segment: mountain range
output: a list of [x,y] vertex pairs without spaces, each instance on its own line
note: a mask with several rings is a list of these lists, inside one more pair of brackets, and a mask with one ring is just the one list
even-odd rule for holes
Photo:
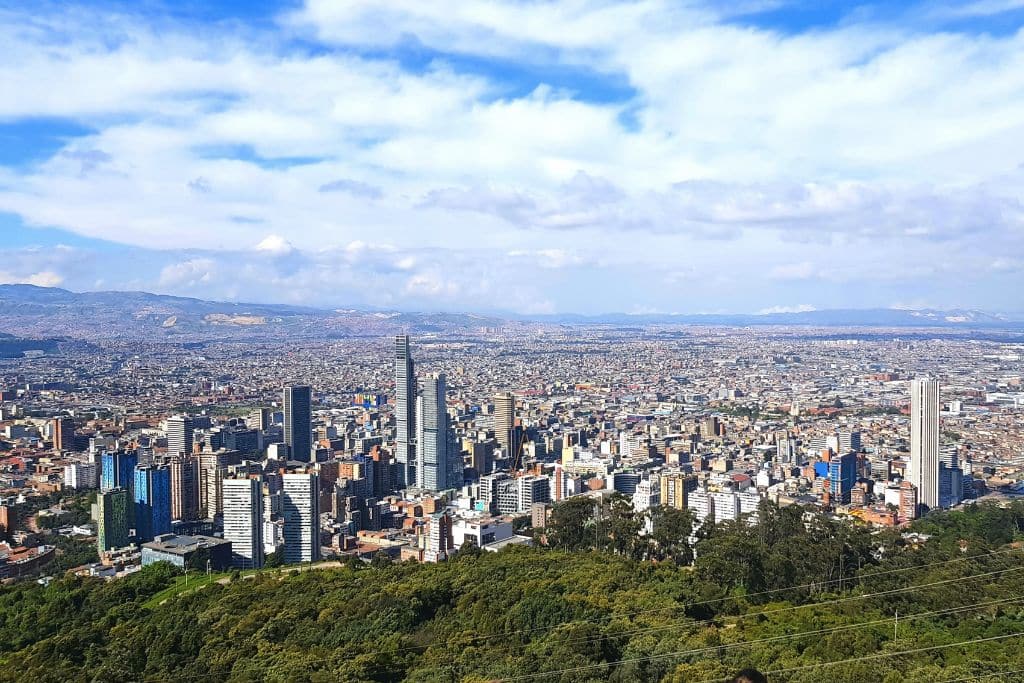
[[1024,317],[972,310],[843,309],[759,314],[626,314],[581,315],[567,314],[525,316],[512,314],[478,315],[470,313],[423,313],[354,309],[330,309],[291,305],[217,302],[142,292],[72,292],[64,289],[19,285],[0,285],[0,331],[31,338],[62,336],[80,339],[101,338],[145,338],[183,341],[188,339],[243,338],[284,335],[313,338],[373,336],[403,332],[418,334],[476,332],[482,328],[509,327],[527,328],[539,325],[601,325],[624,326],[675,325],[745,326],[768,325],[826,327],[984,329],[1024,330]]

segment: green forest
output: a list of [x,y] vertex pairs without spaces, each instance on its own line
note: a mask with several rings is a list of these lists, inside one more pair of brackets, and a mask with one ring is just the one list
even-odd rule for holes
[[472,549],[441,565],[375,563],[293,573],[276,569],[221,585],[213,583],[155,605],[149,598],[171,585],[176,571],[160,564],[117,582],[66,576],[45,587],[28,581],[0,589],[0,681],[399,681],[443,683],[497,681],[646,681],[672,683],[725,681],[744,666],[758,667],[774,682],[885,682],[1018,681],[1024,676],[1024,551],[1015,543],[1024,530],[1024,503],[1003,507],[986,504],[930,515],[912,528],[931,539],[832,521],[807,509],[764,504],[754,524],[730,523],[699,528],[694,548],[683,540],[691,528],[687,514],[666,513],[649,538],[638,535],[637,522],[625,509],[594,511],[592,505],[573,500],[556,507],[543,548],[512,547],[495,554]]

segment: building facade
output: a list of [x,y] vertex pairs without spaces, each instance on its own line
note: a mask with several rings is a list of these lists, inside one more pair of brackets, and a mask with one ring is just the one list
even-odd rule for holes
[[284,443],[289,446],[291,459],[303,462],[310,462],[311,458],[312,441],[311,388],[307,386],[293,386],[284,388],[283,395],[284,419]]
[[911,448],[908,478],[918,491],[918,505],[926,509],[933,509],[939,507],[939,384],[937,380],[916,379],[911,382],[911,412],[910,416]]
[[317,561],[320,557],[319,526],[319,485],[318,476],[314,473],[287,473],[282,476],[281,507],[284,524],[284,559],[286,563],[295,563]]
[[411,354],[409,336],[399,334],[396,338],[395,353],[395,384],[396,446],[395,457],[398,464],[398,487],[415,486],[416,462],[416,423],[417,389],[414,368],[414,362]]
[[224,538],[231,542],[232,556],[231,565],[243,569],[253,569],[262,567],[264,562],[262,480],[255,477],[229,477],[222,480]]

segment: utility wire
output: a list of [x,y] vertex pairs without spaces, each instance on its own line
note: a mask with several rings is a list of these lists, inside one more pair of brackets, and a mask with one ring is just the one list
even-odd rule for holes
[[[892,623],[890,618],[875,621],[844,625],[829,628],[771,637],[757,640],[723,644],[687,650],[593,664],[565,669],[541,672],[500,679],[491,679],[495,681],[512,681],[529,680],[554,675],[579,672],[620,664],[696,655],[711,652],[795,639],[808,636],[838,632],[876,625]],[[1023,596],[967,606],[908,615],[907,620],[920,619],[931,616],[939,616],[975,610],[996,605],[1024,600]]]

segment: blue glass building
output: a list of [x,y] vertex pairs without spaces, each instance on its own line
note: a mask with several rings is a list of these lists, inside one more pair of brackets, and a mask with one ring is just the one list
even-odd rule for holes
[[830,481],[830,494],[836,503],[848,504],[851,499],[851,492],[856,482],[856,469],[857,455],[853,451],[840,456],[834,456],[828,464],[828,477]]
[[170,468],[165,465],[160,466],[138,466],[134,472],[134,490],[136,537],[139,542],[151,541],[156,536],[171,532]]
[[134,472],[138,462],[138,455],[134,452],[104,452],[101,457],[101,491],[107,491],[119,487],[125,488],[131,495],[134,485]]

